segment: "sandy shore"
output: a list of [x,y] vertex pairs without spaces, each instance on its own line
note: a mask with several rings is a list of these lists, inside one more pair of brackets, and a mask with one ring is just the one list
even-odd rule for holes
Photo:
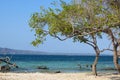
[[44,73],[0,73],[0,80],[120,80],[120,75],[114,74],[107,74],[109,73],[105,74],[106,73],[102,74],[104,73],[98,75],[97,77],[93,75],[90,73],[60,73],[56,74]]

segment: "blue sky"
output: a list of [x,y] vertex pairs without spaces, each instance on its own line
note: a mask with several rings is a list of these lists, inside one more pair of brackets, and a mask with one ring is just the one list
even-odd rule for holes
[[[34,47],[30,44],[34,38],[34,34],[31,30],[28,24],[30,18],[32,14],[32,13],[36,12],[40,12],[40,6],[44,6],[45,8],[49,7],[51,2],[56,1],[54,0],[0,0],[0,47],[5,47],[14,49],[31,50],[39,51],[52,52],[57,53],[55,52],[70,54],[76,53],[74,54],[93,53],[94,55],[94,50],[89,46],[84,44],[78,43],[73,43],[72,40],[67,40],[63,42],[60,41],[56,39],[49,37],[48,36],[47,41],[44,42],[44,44],[37,46],[39,47]],[[101,48],[106,47],[109,41],[106,39],[102,40],[99,40],[99,45]],[[55,0],[57,1],[59,0]],[[69,0],[65,0],[67,1]]]

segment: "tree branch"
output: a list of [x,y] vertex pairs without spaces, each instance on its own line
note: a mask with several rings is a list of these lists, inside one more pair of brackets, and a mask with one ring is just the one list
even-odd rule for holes
[[91,46],[94,47],[94,45],[92,43],[87,42],[85,43]]
[[114,50],[107,48],[106,49],[100,50],[100,52],[109,51],[114,51]]
[[115,51],[111,49],[110,48],[110,47],[112,43],[113,42],[111,42],[108,47],[108,48],[101,50],[100,51],[100,52],[109,51]]
[[[70,38],[78,35],[79,37],[86,36],[90,34],[95,33],[101,30],[101,29],[98,30],[94,31],[93,29],[92,33],[90,30],[90,32],[81,34],[82,33],[78,30],[77,30],[72,34],[65,37],[67,38],[61,38],[58,36],[54,34],[55,35],[52,34],[50,35],[60,40],[61,41],[63,41]],[[88,29],[89,29],[89,28],[88,27]]]
[[61,38],[58,36],[54,34],[53,36],[51,33],[51,36],[56,38],[60,40],[61,41],[63,41],[70,38],[74,36],[75,35],[70,35],[65,38]]
[[[96,29],[96,27],[92,28],[85,28],[85,27],[80,29],[79,31],[79,29],[77,30],[72,29],[75,30],[70,34],[72,35],[69,35],[65,38],[61,38],[58,36],[54,34],[55,35],[50,35],[60,40],[61,41],[63,41],[70,38],[78,35],[79,37],[86,36],[92,34],[94,34],[100,32],[104,32],[108,29],[114,27],[112,26],[104,28],[102,28],[97,27]],[[116,26],[120,25],[118,24],[114,25]],[[47,32],[49,31],[44,31]],[[90,32],[90,30],[91,30],[91,31]],[[82,32],[81,33],[81,31],[82,31]],[[88,33],[88,31],[89,31],[89,32]],[[73,34],[73,32],[74,32],[74,33]]]

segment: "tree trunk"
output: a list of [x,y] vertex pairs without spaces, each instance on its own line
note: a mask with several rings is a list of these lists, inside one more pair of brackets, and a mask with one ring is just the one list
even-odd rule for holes
[[99,53],[98,55],[97,53],[93,64],[92,65],[92,70],[93,74],[97,76],[97,68],[96,68],[98,61],[99,57]]
[[120,72],[120,64],[119,66],[118,60],[117,49],[115,49],[114,52],[113,60],[115,67],[118,71],[119,74]]
[[100,52],[99,48],[97,44],[96,36],[92,35],[93,42],[92,40],[92,43],[94,44],[90,44],[93,48],[96,54],[95,60],[94,61],[92,65],[92,70],[93,74],[97,76],[97,65],[99,57]]
[[118,71],[120,74],[120,66],[118,62],[118,53],[117,49],[120,45],[119,46],[120,43],[118,39],[114,37],[113,32],[112,33],[111,29],[107,29],[106,33],[111,37],[113,48],[114,51],[113,56],[113,60],[115,67]]

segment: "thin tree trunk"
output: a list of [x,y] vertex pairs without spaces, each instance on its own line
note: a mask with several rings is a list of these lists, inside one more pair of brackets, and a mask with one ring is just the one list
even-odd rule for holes
[[117,68],[118,73],[120,73],[120,66],[118,62],[118,60],[117,49],[115,47],[114,50],[113,60],[116,70]]
[[92,65],[92,70],[93,74],[97,76],[97,68],[96,68],[98,61],[99,57],[99,53],[98,55],[97,53],[93,64]]
[[95,36],[92,36],[93,41],[93,45],[91,45],[93,48],[96,54],[95,60],[94,61],[92,65],[92,70],[93,74],[97,76],[97,65],[99,57],[100,51],[98,46],[97,45],[97,41]]
[[113,32],[109,29],[108,28],[106,32],[111,38],[114,52],[113,53],[113,59],[114,65],[118,72],[120,73],[120,66],[118,62],[118,53],[117,49],[119,45],[119,44],[118,40],[115,39],[118,39],[114,37]]

